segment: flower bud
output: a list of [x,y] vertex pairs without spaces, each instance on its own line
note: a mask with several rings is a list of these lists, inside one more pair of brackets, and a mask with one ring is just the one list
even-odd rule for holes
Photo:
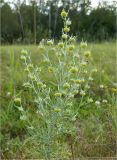
[[26,59],[27,58],[23,55],[21,55],[20,59],[25,61]]
[[68,35],[67,34],[63,34],[62,37],[63,39],[67,39],[68,37]]
[[117,88],[112,88],[112,90],[111,88],[112,92],[117,92]]
[[61,97],[62,95],[62,94],[58,92],[59,93],[55,93],[54,96],[57,97]]
[[26,55],[28,54],[27,50],[23,50],[22,49],[21,54]]
[[20,105],[21,103],[21,98],[15,98],[14,101],[16,105]]
[[69,47],[69,51],[70,51],[74,50],[75,46],[74,45],[70,45]]
[[57,112],[61,112],[61,109],[59,108],[55,108],[54,111]]
[[64,47],[64,43],[63,42],[59,42],[58,45],[61,49],[62,48]]
[[52,40],[48,40],[47,43],[47,45],[53,45],[53,41]]
[[76,67],[72,67],[70,70],[71,73],[77,73],[78,72],[78,68]]
[[91,57],[91,52],[89,51],[85,51],[84,54],[84,56],[88,58]]
[[69,26],[71,25],[71,21],[69,19],[66,21],[66,25]]
[[75,42],[76,40],[76,38],[74,37],[70,37],[69,40],[69,42]]
[[61,17],[64,18],[66,18],[68,15],[68,13],[63,9],[61,13]]
[[25,72],[29,72],[29,69],[27,68],[24,69]]
[[64,32],[66,32],[66,33],[70,31],[70,27],[69,29],[67,26],[64,28]]
[[40,87],[40,89],[43,85],[43,83],[39,81],[37,83],[38,87]]
[[63,86],[64,89],[66,89],[70,88],[70,84],[69,83],[65,83]]
[[76,84],[80,84],[82,82],[80,81],[82,80],[79,79],[75,80],[75,82]]
[[87,47],[87,43],[85,42],[81,42],[80,45],[81,48],[86,48]]
[[33,68],[33,64],[28,64],[27,67],[28,69],[32,69]]
[[54,70],[54,68],[52,67],[48,67],[48,72],[52,73]]

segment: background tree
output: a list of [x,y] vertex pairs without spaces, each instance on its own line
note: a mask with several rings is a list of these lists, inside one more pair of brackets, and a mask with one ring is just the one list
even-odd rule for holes
[[61,28],[63,25],[63,23],[60,17],[60,13],[63,8],[64,8],[69,12],[70,18],[72,21],[71,32],[79,38],[80,37],[85,40],[92,41],[99,41],[106,40],[115,39],[116,31],[116,2],[113,2],[110,6],[109,4],[104,2],[104,3],[99,4],[97,8],[91,8],[91,1],[89,0],[49,0],[45,1],[41,0],[35,1],[33,0],[28,3],[27,4],[25,0],[21,1],[17,0],[18,1],[9,1],[13,3],[12,4],[11,6],[10,3],[2,1],[1,10],[1,31],[2,43],[36,43],[34,44],[39,43],[42,38],[54,38],[58,40],[59,40],[61,34]]

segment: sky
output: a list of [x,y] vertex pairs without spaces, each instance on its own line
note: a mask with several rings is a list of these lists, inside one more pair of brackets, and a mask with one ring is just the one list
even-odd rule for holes
[[[91,5],[92,7],[97,7],[99,2],[107,1],[106,2],[112,3],[114,0],[91,0]],[[6,2],[13,2],[13,0],[5,0]],[[22,0],[20,0],[21,2]],[[26,0],[28,2],[28,0]],[[115,1],[116,1],[116,0]]]
[[[96,7],[97,6],[99,2],[103,2],[103,0],[91,0],[91,3],[92,7]],[[114,1],[112,0],[104,0],[107,2],[112,3]]]

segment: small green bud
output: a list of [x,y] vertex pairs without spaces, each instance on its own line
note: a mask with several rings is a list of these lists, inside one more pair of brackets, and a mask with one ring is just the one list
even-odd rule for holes
[[59,42],[58,45],[58,47],[63,48],[64,47],[64,43],[63,42]]
[[82,80],[79,79],[75,80],[75,82],[76,84],[80,84],[82,82],[80,81]]
[[62,95],[62,93],[58,93],[60,92],[56,93],[53,95],[56,97],[61,97]]
[[53,45],[53,41],[52,40],[48,40],[47,43],[47,45]]
[[43,84],[42,88],[46,88],[46,86],[47,85]]
[[67,34],[63,34],[62,37],[63,39],[67,39],[68,37],[68,35]]
[[70,84],[69,83],[65,83],[63,86],[64,89],[69,89],[70,88]]
[[61,109],[59,108],[55,108],[54,111],[57,112],[61,112]]
[[61,17],[64,18],[66,18],[68,15],[68,13],[63,9],[61,13]]
[[27,58],[23,55],[21,55],[20,59],[25,61],[26,59]]
[[27,68],[24,69],[25,72],[29,72],[29,69]]
[[28,63],[27,68],[32,69],[33,68],[33,64],[29,64]]
[[69,40],[69,42],[75,42],[76,40],[76,38],[74,37],[70,37]]
[[87,58],[91,57],[91,52],[89,51],[85,51],[84,54],[85,57]]
[[39,81],[37,83],[38,87],[40,87],[40,89],[43,85],[43,83]]
[[70,45],[68,49],[70,50],[68,51],[70,51],[74,50],[75,46],[74,45]]
[[21,98],[15,98],[14,101],[16,105],[20,105],[21,103]]
[[87,47],[87,43],[85,42],[81,42],[80,45],[81,48],[86,48]]
[[22,49],[21,54],[26,55],[28,54],[27,50],[23,50]]
[[78,72],[78,68],[76,67],[72,67],[70,70],[71,73],[77,73]]
[[48,67],[48,72],[52,73],[54,70],[54,68],[52,67]]
[[66,26],[65,25],[64,32],[66,32],[66,33],[70,31],[70,28]]

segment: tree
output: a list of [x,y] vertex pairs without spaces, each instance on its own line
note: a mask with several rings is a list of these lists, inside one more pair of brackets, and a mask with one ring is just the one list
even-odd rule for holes
[[12,11],[11,7],[6,3],[4,3],[1,9],[1,14],[2,12],[1,17],[1,23],[2,21],[1,26],[1,33],[2,41],[4,42],[8,42],[13,43],[13,39],[14,40],[20,37],[20,30],[18,20],[16,13]]

